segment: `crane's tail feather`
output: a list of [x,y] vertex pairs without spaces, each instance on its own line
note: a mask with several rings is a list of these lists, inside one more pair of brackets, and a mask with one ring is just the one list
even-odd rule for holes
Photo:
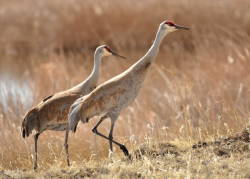
[[70,109],[68,118],[70,119],[68,121],[69,125],[68,123],[69,127],[69,130],[72,130],[74,132],[76,131],[77,127],[78,124],[81,119],[81,106],[82,106],[80,101],[79,99],[77,100],[72,104]]
[[25,117],[24,117],[21,127],[21,134],[23,138],[28,137],[30,133],[31,133],[33,129],[37,129],[37,111],[35,108],[26,113]]
[[22,137],[25,138],[26,137],[26,133],[24,128],[22,128]]
[[23,138],[28,137],[30,133],[31,133],[33,128],[31,128],[31,131],[29,125],[30,121],[29,120],[31,119],[27,118],[24,118],[23,123],[22,121],[21,132]]

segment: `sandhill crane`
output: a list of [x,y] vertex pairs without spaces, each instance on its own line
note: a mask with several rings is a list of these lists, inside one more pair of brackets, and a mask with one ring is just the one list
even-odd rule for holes
[[[34,107],[29,111],[26,114],[22,123],[22,134],[23,138],[28,137],[30,133],[34,130],[36,131],[34,138],[35,151],[34,158],[34,164],[33,168],[36,169],[37,167],[37,143],[39,135],[46,130],[64,131],[68,124],[68,114],[71,104],[78,98],[83,95],[90,93],[96,86],[98,81],[99,75],[99,70],[102,57],[112,55],[124,58],[126,57],[121,56],[114,52],[106,45],[103,45],[98,47],[95,51],[94,56],[94,65],[93,69],[91,73],[87,79],[81,83],[65,91],[57,93],[48,97],[41,101],[38,105]],[[69,167],[68,148],[67,140],[64,146],[65,146],[65,150],[67,157],[67,163]],[[65,141],[69,137],[65,136]]]
[[[70,109],[69,116],[69,130],[75,132],[79,121],[81,120],[83,123],[88,122],[91,117],[100,115],[101,116],[100,120],[92,130],[96,134],[108,140],[109,140],[110,152],[114,152],[113,151],[112,143],[117,144],[126,156],[130,155],[127,148],[113,139],[113,131],[115,123],[122,109],[128,106],[136,97],[140,89],[145,78],[145,76],[150,66],[156,57],[158,53],[160,45],[164,37],[169,33],[175,31],[179,29],[188,30],[189,28],[177,25],[172,22],[168,21],[163,21],[160,25],[154,41],[152,45],[148,51],[144,56],[128,69],[119,75],[107,81],[100,85],[94,90],[89,94],[78,99],[74,102]],[[111,126],[109,136],[106,136],[100,133],[97,129],[106,117],[111,119]]]

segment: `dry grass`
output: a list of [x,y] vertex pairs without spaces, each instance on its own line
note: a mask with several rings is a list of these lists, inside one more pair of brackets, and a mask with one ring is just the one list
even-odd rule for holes
[[7,170],[0,172],[0,176],[4,177],[11,176],[16,177],[39,178],[111,178],[176,178],[250,178],[250,154],[249,150],[250,136],[250,127],[239,134],[225,138],[220,139],[214,142],[204,142],[188,147],[183,148],[183,144],[176,145],[163,142],[155,142],[151,140],[144,144],[138,146],[135,151],[133,151],[131,159],[126,159],[113,154],[112,158],[108,158],[101,160],[96,156],[94,156],[89,160],[84,160],[80,163],[75,163],[70,167],[63,167],[57,163],[46,170],[38,170],[38,172],[33,172],[25,170],[21,171],[13,171]]
[[[32,165],[31,155],[33,147],[32,138],[25,140],[21,139],[20,128],[22,117],[29,107],[36,104],[43,98],[55,92],[66,89],[76,84],[85,78],[91,70],[93,53],[96,46],[105,43],[116,49],[120,53],[130,57],[126,62],[112,58],[103,59],[101,81],[103,81],[123,71],[144,54],[151,43],[160,22],[166,18],[191,28],[191,32],[177,32],[170,35],[164,40],[158,58],[149,73],[140,94],[133,105],[124,111],[117,124],[115,131],[115,137],[126,144],[132,152],[142,143],[148,144],[152,141],[172,141],[182,148],[188,148],[196,141],[212,140],[224,135],[230,135],[245,128],[249,122],[250,112],[250,17],[249,4],[248,0],[197,1],[193,0],[173,1],[158,0],[154,1],[136,1],[126,0],[122,2],[113,0],[101,1],[81,0],[63,1],[59,0],[49,1],[40,1],[24,0],[21,4],[18,0],[6,1],[0,0],[0,53],[0,124],[1,128],[0,155],[0,169],[7,170],[30,169]],[[94,167],[105,165],[112,168],[126,165],[127,169],[143,175],[142,170],[144,165],[156,165],[152,162],[162,162],[162,169],[169,172],[172,165],[163,158],[159,160],[139,160],[128,166],[126,162],[120,163],[120,154],[116,148],[117,155],[111,162],[107,157],[108,144],[100,138],[95,138],[90,129],[97,120],[93,120],[88,124],[80,127],[76,135],[70,135],[70,152],[76,168],[81,166],[90,165]],[[64,133],[56,132],[44,132],[39,143],[39,161],[42,176],[47,169],[52,170],[56,167],[65,167],[64,153],[62,145]],[[226,161],[235,173],[234,177],[245,176],[246,172],[239,176],[238,171],[243,170],[249,160],[241,160],[242,156],[235,155],[221,161],[215,157],[209,155],[202,159],[191,160],[189,154],[185,153],[186,162],[190,161],[187,165],[195,165],[205,170],[202,161],[210,158],[216,162],[209,163],[216,169]],[[179,166],[177,176],[198,176],[191,172],[191,167],[183,167]],[[109,126],[108,122],[102,128],[103,132],[108,132]],[[241,164],[236,171],[237,162]],[[105,158],[104,162],[98,159]]]

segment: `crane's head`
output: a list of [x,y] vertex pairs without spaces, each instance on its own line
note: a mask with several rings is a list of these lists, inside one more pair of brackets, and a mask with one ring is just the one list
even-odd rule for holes
[[116,56],[121,58],[126,59],[126,57],[120,55],[112,50],[111,49],[111,48],[106,45],[103,45],[99,47],[98,46],[97,51],[99,51],[100,52],[102,56],[112,56],[110,55]]
[[189,28],[187,27],[181,26],[174,23],[170,21],[165,21],[161,23],[160,26],[161,30],[162,30],[168,33],[171,32],[173,32],[177,30],[189,30]]

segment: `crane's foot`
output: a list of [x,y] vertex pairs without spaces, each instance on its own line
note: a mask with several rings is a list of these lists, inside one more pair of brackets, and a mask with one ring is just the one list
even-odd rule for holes
[[112,158],[113,156],[113,151],[111,150],[109,150],[108,158]]
[[126,147],[124,146],[126,145],[121,145],[120,148],[123,152],[125,156],[129,156],[129,153]]

